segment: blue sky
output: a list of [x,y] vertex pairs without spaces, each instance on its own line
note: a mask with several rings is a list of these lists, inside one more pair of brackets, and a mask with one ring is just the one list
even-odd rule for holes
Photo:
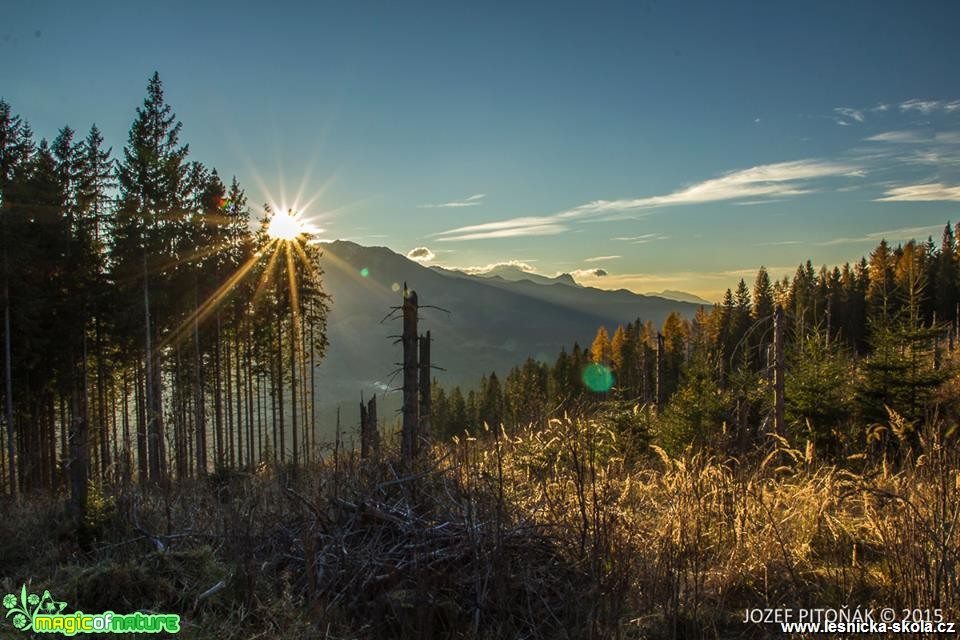
[[400,252],[427,246],[434,263],[465,268],[516,260],[546,275],[568,270],[593,286],[639,290],[684,289],[712,299],[763,264],[781,276],[807,257],[827,265],[857,259],[879,240],[938,236],[945,221],[960,219],[960,6],[954,2],[824,2],[438,3],[354,2],[111,3],[10,0],[0,29],[0,95],[43,136],[51,137],[66,123],[84,133],[95,121],[118,153],[151,73],[158,69],[194,158],[242,181],[253,204],[297,205],[331,237],[384,245]]

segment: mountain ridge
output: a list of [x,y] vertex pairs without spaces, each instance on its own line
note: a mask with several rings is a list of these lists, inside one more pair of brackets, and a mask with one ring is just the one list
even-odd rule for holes
[[394,344],[399,324],[383,318],[400,303],[403,283],[417,291],[421,308],[419,333],[432,332],[434,363],[446,370],[436,375],[445,384],[473,385],[482,375],[495,371],[501,376],[530,357],[552,362],[563,347],[568,349],[576,342],[588,347],[601,324],[611,330],[638,317],[660,325],[672,310],[691,318],[699,305],[621,290],[613,291],[568,284],[563,280],[546,278],[547,283],[525,279],[513,281],[424,266],[386,247],[366,247],[350,241],[340,240],[323,244],[321,262],[325,291],[332,297],[327,330],[330,347],[318,371],[327,400],[340,403],[399,385],[389,377],[400,358],[399,346]]

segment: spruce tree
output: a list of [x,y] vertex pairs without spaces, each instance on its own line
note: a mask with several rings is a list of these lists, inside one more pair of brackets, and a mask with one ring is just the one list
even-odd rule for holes
[[165,100],[160,76],[155,72],[147,85],[147,95],[131,127],[116,174],[119,190],[118,203],[110,250],[112,259],[113,277],[126,303],[120,309],[132,311],[139,307],[139,322],[133,313],[124,314],[123,324],[130,327],[140,324],[144,357],[148,470],[150,479],[160,482],[166,475],[165,437],[162,404],[163,351],[157,348],[162,332],[169,327],[169,308],[165,307],[171,266],[176,257],[177,231],[181,230],[190,198],[189,166],[186,160],[189,147],[178,142],[182,126]]
[[935,259],[936,269],[936,280],[933,288],[937,318],[941,322],[952,323],[956,317],[956,308],[958,300],[958,270],[957,245],[951,226],[948,222],[943,231],[940,247]]

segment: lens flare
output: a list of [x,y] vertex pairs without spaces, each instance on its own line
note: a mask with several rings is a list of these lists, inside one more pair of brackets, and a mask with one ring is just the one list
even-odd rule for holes
[[365,267],[360,270],[360,275],[365,278],[369,277],[370,272],[368,268]]
[[582,374],[582,380],[585,386],[592,391],[599,393],[604,393],[609,391],[614,385],[614,377],[610,368],[597,362],[586,367]]

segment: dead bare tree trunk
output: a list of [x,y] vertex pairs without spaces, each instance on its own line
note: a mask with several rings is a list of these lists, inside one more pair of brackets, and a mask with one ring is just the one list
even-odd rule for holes
[[404,467],[410,469],[417,454],[419,414],[418,393],[418,354],[417,350],[418,336],[417,328],[418,318],[418,303],[416,291],[408,290],[405,282],[403,290],[403,303],[402,307],[403,325],[402,339],[403,355],[403,391],[401,456]]
[[237,452],[236,463],[238,468],[242,468],[245,462],[244,443],[246,428],[243,414],[245,402],[245,398],[242,384],[243,380],[243,371],[240,335],[241,321],[237,316],[234,333],[234,374],[235,378],[234,389],[236,408],[236,430]]
[[376,394],[367,402],[367,417],[370,437],[369,442],[372,457],[375,461],[379,459],[380,442],[379,435],[377,409]]
[[778,305],[774,312],[774,403],[775,407],[774,416],[774,433],[783,434],[785,429],[784,418],[784,372],[783,323],[783,309]]
[[662,410],[664,402],[665,390],[664,367],[664,353],[665,349],[663,333],[657,332],[656,353],[656,405],[658,413]]
[[131,441],[129,411],[128,371],[124,369],[122,375],[123,388],[122,415],[122,425],[124,448],[124,461],[122,473],[123,485],[128,485],[130,481],[132,464],[131,449]]
[[146,250],[143,256],[145,345],[146,395],[146,423],[148,446],[149,480],[154,483],[160,483],[166,479],[166,463],[162,401],[162,370],[159,351],[154,349],[153,330],[150,309],[149,285]]
[[428,330],[425,335],[419,337],[419,391],[420,391],[418,445],[429,449],[432,433],[431,422],[432,410],[431,359],[430,352],[431,334]]
[[227,467],[234,468],[235,464],[235,427],[233,409],[233,384],[232,380],[233,366],[232,348],[229,333],[225,338],[224,352],[225,362],[225,393],[224,402],[226,422],[225,420],[227,452],[226,460]]
[[83,382],[78,379],[83,373],[81,364],[79,373],[75,363],[73,372],[74,376],[72,392],[72,418],[69,436],[70,457],[69,466],[70,492],[69,513],[78,523],[86,515],[87,505],[87,485],[89,469],[88,432],[88,414],[87,399],[83,392]]
[[199,307],[197,290],[195,284],[194,295],[193,348],[194,366],[195,404],[195,419],[196,457],[197,475],[202,476],[206,474],[207,468],[207,445],[205,415],[205,401],[203,371],[199,337]]
[[283,351],[282,328],[282,321],[280,313],[281,308],[278,304],[276,319],[277,343],[276,374],[276,406],[275,421],[279,423],[275,425],[274,435],[276,436],[279,432],[279,445],[275,440],[275,457],[279,452],[279,460],[283,463],[286,461],[284,408],[283,403]]
[[369,459],[370,447],[368,429],[368,415],[362,392],[361,391],[360,410],[360,429],[361,451],[361,459]]
[[96,380],[98,433],[100,438],[100,470],[101,478],[106,479],[106,474],[111,462],[110,450],[109,446],[110,440],[107,428],[105,383],[106,373],[103,358],[103,345],[99,315],[95,320],[95,342]]
[[223,412],[221,352],[221,320],[218,312],[216,319],[216,329],[214,351],[214,427],[215,433],[214,438],[216,466],[217,471],[221,470],[224,466]]
[[[297,380],[297,325],[296,327],[297,310],[294,309],[295,301],[292,295],[290,301],[291,306],[290,329],[290,350],[291,400],[291,426],[292,460],[294,466],[298,465],[299,459],[297,400],[298,391]],[[287,251],[291,250],[288,246]]]
[[12,375],[11,354],[11,322],[6,227],[5,221],[7,216],[4,216],[4,246],[3,250],[4,270],[4,344],[5,378],[5,408],[7,447],[10,483],[9,484],[10,496],[15,503],[18,499],[18,481],[17,464],[15,453],[13,409]]
[[141,487],[147,483],[148,479],[147,459],[146,394],[145,369],[141,372],[141,366],[136,366],[136,383],[135,397],[137,424],[137,452],[138,482]]
[[360,405],[361,415],[361,425],[360,429],[361,445],[361,459],[378,459],[379,449],[379,435],[377,423],[377,416],[376,397],[375,395],[365,404],[361,394],[361,401]]
[[315,360],[316,350],[316,345],[314,331],[314,324],[311,319],[309,333],[310,355],[309,359],[310,373],[310,423],[311,445],[310,449],[313,456],[317,456],[317,439],[316,386],[316,364]]

